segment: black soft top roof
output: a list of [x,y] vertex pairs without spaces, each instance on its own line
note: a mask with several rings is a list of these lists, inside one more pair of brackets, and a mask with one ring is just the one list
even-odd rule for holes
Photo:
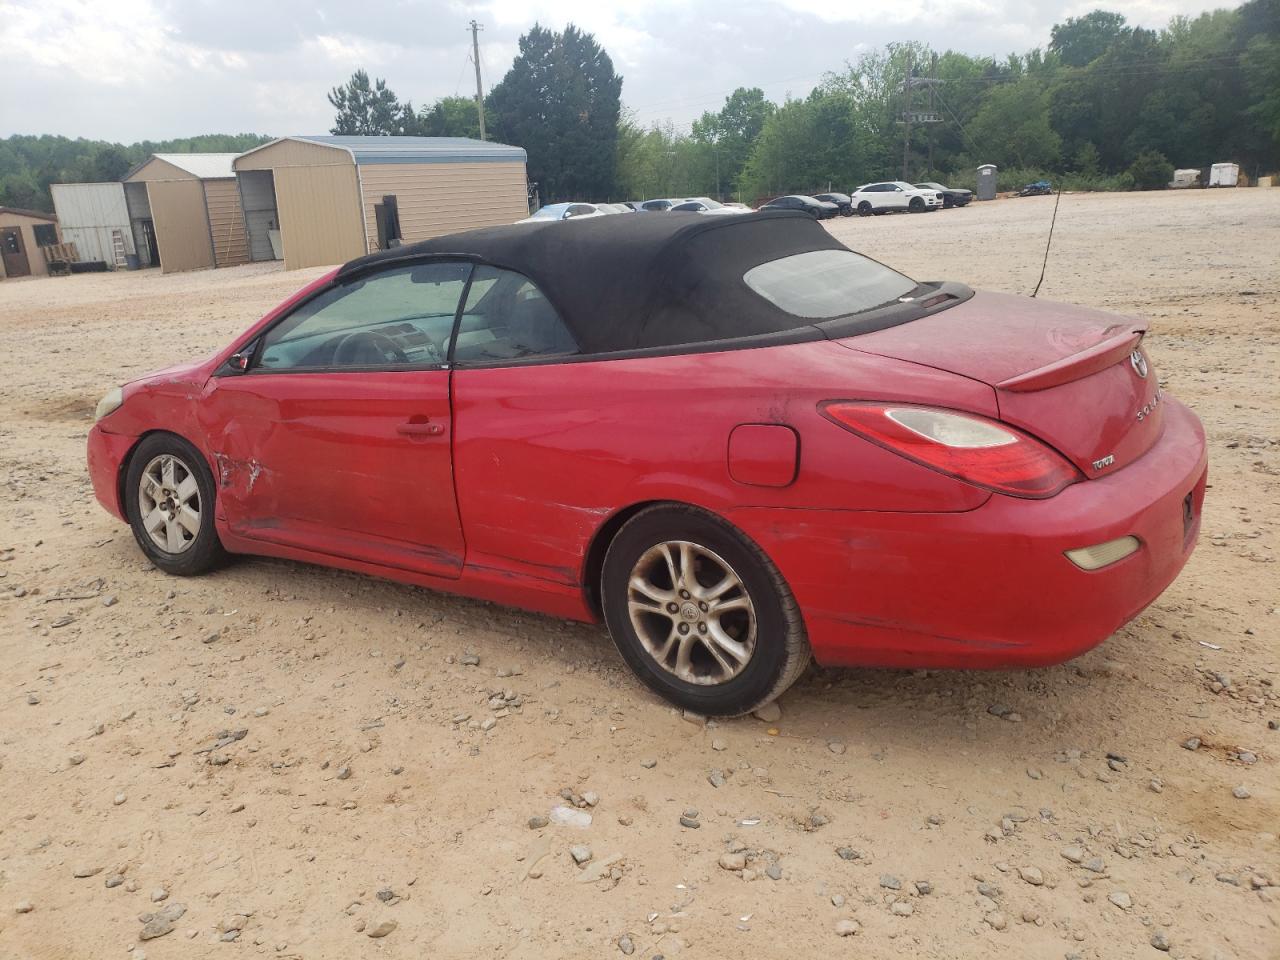
[[742,279],[746,271],[763,263],[802,252],[846,248],[806,213],[767,210],[761,213],[714,217],[680,212],[620,215],[555,222],[514,224],[449,235],[377,253],[349,262],[336,275],[339,282],[381,266],[432,256],[457,255],[516,271],[530,278],[557,308],[585,354],[592,354],[746,338],[781,340],[819,339],[825,336],[811,321],[789,314],[751,290]]

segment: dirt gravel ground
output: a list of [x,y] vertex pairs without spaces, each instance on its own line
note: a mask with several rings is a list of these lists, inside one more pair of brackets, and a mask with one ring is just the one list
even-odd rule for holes
[[[0,474],[0,958],[387,957],[792,957],[1243,958],[1280,958],[1280,754],[1278,666],[1280,508],[1280,189],[1063,197],[1043,296],[1149,316],[1149,350],[1168,389],[1199,411],[1210,437],[1212,467],[1201,544],[1182,577],[1145,613],[1088,656],[1052,669],[1007,673],[813,670],[783,698],[778,721],[689,722],[632,680],[602,630],[290,562],[245,559],[205,579],[171,580],[144,563],[128,532],[95,505],[84,468],[84,440],[95,401],[110,387],[150,369],[215,348],[319,270],[286,274],[266,265],[168,277],[151,272],[0,283]],[[855,247],[916,275],[1028,294],[1037,279],[1053,198],[1005,200],[933,214],[838,221],[831,228]],[[561,791],[588,804],[590,827],[528,825],[563,802]],[[698,810],[697,829],[680,825],[687,807]],[[590,847],[585,867],[574,864],[573,846]]]

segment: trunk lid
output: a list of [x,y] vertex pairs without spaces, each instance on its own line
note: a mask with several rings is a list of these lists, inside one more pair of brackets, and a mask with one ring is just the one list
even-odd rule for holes
[[1071,460],[1089,478],[1113,472],[1143,455],[1159,438],[1163,414],[1157,377],[1139,344],[1147,325],[1143,321],[1090,309],[995,293],[977,292],[969,301],[905,324],[837,341],[848,349],[898,359],[952,372],[990,385],[995,391],[1001,419],[1040,438]]

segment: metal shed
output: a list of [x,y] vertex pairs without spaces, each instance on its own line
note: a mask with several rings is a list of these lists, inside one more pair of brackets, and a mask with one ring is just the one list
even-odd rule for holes
[[[244,216],[232,163],[237,154],[156,154],[125,176],[125,191],[130,194],[130,217],[143,211],[144,198],[147,217],[152,223],[162,272],[172,272],[213,267],[224,267],[249,262]],[[138,192],[138,184],[146,187],[144,192]]]
[[117,182],[50,184],[55,210],[59,219],[64,242],[75,242],[78,258],[83,261],[102,261],[108,264],[115,264],[117,248],[127,257],[138,250],[138,242],[131,221],[124,184]]
[[522,148],[464,138],[333,136],[294,136],[278,139],[239,156],[234,164],[244,205],[250,255],[255,260],[283,257],[287,269],[341,263],[369,252],[467,229],[510,223],[528,216],[525,152]]
[[44,276],[48,274],[48,268],[41,248],[60,243],[57,218],[53,215],[31,210],[0,206],[0,279],[28,276]]

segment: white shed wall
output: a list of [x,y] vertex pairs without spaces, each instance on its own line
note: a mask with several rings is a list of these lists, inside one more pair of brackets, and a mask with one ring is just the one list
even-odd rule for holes
[[117,183],[51,184],[51,192],[64,242],[74,242],[81,260],[102,260],[109,264],[114,262],[113,231],[121,231],[128,254],[136,251],[123,184]]

